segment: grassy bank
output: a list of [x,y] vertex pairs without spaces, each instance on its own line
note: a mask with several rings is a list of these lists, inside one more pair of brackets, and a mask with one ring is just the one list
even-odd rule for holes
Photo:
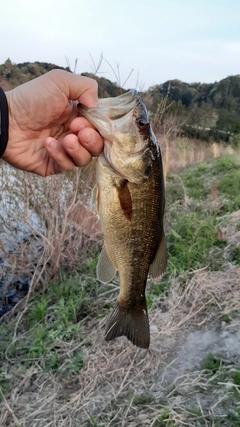
[[[100,285],[96,280],[95,269],[99,251],[98,247],[89,247],[84,259],[71,263],[71,270],[67,266],[67,262],[60,264],[59,275],[29,294],[12,316],[6,317],[0,325],[0,425],[32,427],[61,426],[132,426],[167,427],[180,426],[240,426],[240,393],[239,307],[240,295],[239,278],[240,266],[240,158],[236,155],[218,158],[168,174],[166,189],[166,206],[165,225],[169,256],[168,271],[160,283],[148,283],[147,296],[151,328],[151,347],[148,351],[135,348],[123,337],[109,343],[103,341],[105,318],[114,304],[118,293],[118,280],[108,285]],[[64,244],[59,253],[64,254]],[[74,202],[78,203],[77,194]]]

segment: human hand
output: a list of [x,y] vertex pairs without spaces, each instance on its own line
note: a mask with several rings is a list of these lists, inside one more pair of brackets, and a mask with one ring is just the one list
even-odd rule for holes
[[97,103],[97,84],[93,79],[73,74],[63,70],[53,70],[40,77],[20,86],[6,93],[9,111],[9,138],[7,146],[2,158],[10,164],[18,168],[35,173],[42,176],[47,176],[69,170],[77,166],[84,166],[91,161],[92,156],[97,156],[102,151],[103,141],[100,135],[86,119],[78,116],[77,102],[93,108]]

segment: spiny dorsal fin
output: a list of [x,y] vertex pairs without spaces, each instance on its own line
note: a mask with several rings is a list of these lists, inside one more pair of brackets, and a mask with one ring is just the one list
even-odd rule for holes
[[121,186],[117,186],[117,191],[120,204],[122,210],[125,216],[128,221],[131,221],[132,213],[132,201],[130,192],[127,183],[128,185],[128,181],[126,180],[122,182]]
[[153,261],[150,266],[149,270],[149,274],[153,280],[161,277],[164,273],[166,269],[167,263],[167,249],[165,237],[164,232],[163,232],[158,249],[155,256]]
[[115,276],[117,271],[115,267],[109,257],[107,253],[105,245],[104,245],[101,252],[98,262],[96,270],[96,272],[98,280],[105,284],[111,281]]

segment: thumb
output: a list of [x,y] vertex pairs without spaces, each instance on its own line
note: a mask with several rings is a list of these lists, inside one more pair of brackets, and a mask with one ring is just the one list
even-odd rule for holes
[[62,70],[53,70],[48,73],[54,81],[60,88],[70,101],[71,100],[75,101],[77,100],[84,105],[89,107],[93,107],[97,106],[98,100],[98,86],[97,82],[93,79],[84,76],[80,76],[70,72]]

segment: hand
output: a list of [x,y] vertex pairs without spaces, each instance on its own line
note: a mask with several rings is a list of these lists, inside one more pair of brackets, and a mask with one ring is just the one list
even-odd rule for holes
[[18,87],[6,93],[9,110],[9,139],[7,147],[2,158],[15,167],[41,175],[46,176],[69,170],[77,166],[84,166],[91,161],[92,156],[97,156],[102,151],[103,141],[100,135],[86,119],[78,116],[77,102],[93,107],[97,105],[97,84],[93,79],[73,74],[63,70],[53,70],[40,77]]

